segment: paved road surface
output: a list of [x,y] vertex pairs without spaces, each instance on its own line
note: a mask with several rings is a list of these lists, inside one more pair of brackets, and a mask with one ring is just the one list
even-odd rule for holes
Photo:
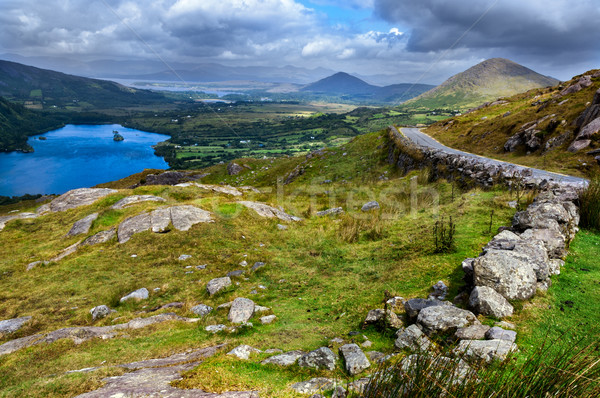
[[[426,147],[440,150],[447,153],[456,154],[479,159],[486,163],[503,166],[515,166],[521,169],[528,169],[532,171],[534,177],[572,184],[587,184],[588,180],[582,178],[555,173],[533,168],[517,165],[507,162],[500,161],[461,151],[445,146],[433,138],[424,133],[419,128],[401,128],[402,134],[417,144]],[[397,132],[398,130],[392,126],[392,128]]]

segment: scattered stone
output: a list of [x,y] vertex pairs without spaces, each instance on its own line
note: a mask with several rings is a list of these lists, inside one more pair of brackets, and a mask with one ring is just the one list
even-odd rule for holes
[[437,332],[455,331],[458,328],[468,326],[475,323],[479,323],[476,316],[472,312],[452,306],[435,306],[425,308],[419,312],[417,319],[417,323],[423,326],[425,333],[430,334]]
[[487,332],[491,327],[487,325],[475,324],[462,328],[458,328],[454,336],[459,340],[480,340],[485,338]]
[[490,315],[496,318],[502,318],[513,315],[514,307],[500,294],[490,287],[484,286],[477,286],[472,291],[469,300],[469,306],[477,313],[482,314],[487,316]]
[[504,361],[510,353],[519,351],[517,345],[506,340],[461,340],[457,346],[453,350],[454,354],[460,356],[464,355],[467,358],[489,362],[496,360]]
[[70,230],[67,234],[67,236],[75,236],[81,234],[88,234],[93,222],[99,217],[99,213],[93,213],[75,222]]
[[401,350],[403,349],[407,349],[415,351],[426,351],[431,346],[431,342],[427,336],[422,332],[420,328],[413,324],[403,330],[401,330],[396,334],[397,338],[394,343],[395,347]]
[[212,296],[227,287],[231,286],[231,279],[228,277],[223,277],[219,278],[216,278],[209,281],[206,287],[207,291],[211,297]]
[[38,341],[43,338],[43,334],[37,334],[29,336],[12,340],[0,345],[0,356],[9,354],[19,350],[23,348],[28,347],[34,344]]
[[231,278],[235,277],[239,277],[243,275],[246,272],[243,270],[237,270],[226,273],[228,274],[226,275]]
[[366,212],[371,211],[376,209],[380,209],[380,206],[378,202],[376,201],[370,201],[366,203],[361,207],[361,211]]
[[512,344],[516,339],[517,333],[512,330],[505,330],[497,326],[494,326],[487,331],[485,336],[487,340],[492,340],[497,339],[510,341]]
[[392,311],[398,311],[402,309],[403,311],[404,307],[404,302],[405,302],[404,298],[399,296],[397,296],[390,298],[386,303],[390,306]]
[[254,272],[261,268],[263,268],[266,264],[263,262],[255,262],[253,266],[251,267],[251,271]]
[[259,313],[266,312],[270,311],[270,308],[268,307],[263,306],[255,305],[255,313]]
[[425,308],[433,306],[437,306],[450,305],[450,303],[444,302],[437,300],[433,300],[418,298],[413,298],[415,299],[410,299],[404,302],[404,307],[407,315],[409,319],[413,319],[417,317],[420,311]]
[[325,210],[317,212],[316,215],[320,217],[331,215],[335,215],[344,213],[344,210],[340,207],[334,207],[336,208],[332,208]]
[[268,315],[260,318],[261,325],[262,324],[269,324],[275,321],[276,317],[275,315]]
[[347,391],[341,386],[337,386],[334,390],[331,398],[346,398],[347,394]]
[[428,299],[445,300],[448,293],[448,288],[443,281],[439,281],[434,285],[432,286],[433,292],[429,295]]
[[[372,324],[377,325],[383,328],[384,322],[384,309],[374,309],[370,310],[365,319],[364,323],[365,325]],[[402,327],[402,322],[395,313],[390,310],[387,310],[387,315],[385,318],[386,325],[393,328],[398,329]]]
[[283,353],[283,350],[279,349],[268,349],[264,351],[264,353],[269,354],[276,354]]
[[178,260],[180,261],[184,261],[189,259],[193,257],[191,255],[183,254],[179,256]]
[[367,340],[365,341],[361,344],[361,347],[365,348],[369,348],[374,344],[371,341]]
[[225,330],[226,329],[226,325],[220,324],[216,324],[218,325],[210,325],[205,327],[205,329],[206,331],[214,334]]
[[51,259],[50,258],[50,262],[57,262],[61,260],[71,254],[75,253],[80,245],[81,245],[82,241],[79,241],[75,243],[62,250],[59,254]]
[[278,231],[279,230],[287,230],[288,228],[288,226],[280,224],[277,224]]
[[343,344],[344,342],[345,341],[341,338],[337,337],[329,340],[330,344]]
[[209,314],[213,311],[213,307],[211,307],[205,304],[200,304],[191,308],[190,311],[194,313],[203,317]]
[[[156,307],[150,310],[150,312],[152,312],[164,309],[177,308],[181,308],[185,305],[184,304],[183,302],[172,302],[161,306]],[[154,288],[156,289],[152,289],[156,292],[160,291],[160,288]]]
[[111,228],[111,229],[103,231],[101,231],[85,239],[82,243],[82,245],[93,245],[105,243],[112,239],[116,234],[116,230],[115,228]]
[[21,317],[5,320],[0,321],[0,337],[9,334],[13,333],[19,330],[25,323],[29,322],[33,318],[30,316]]
[[235,348],[231,351],[226,354],[235,356],[240,359],[244,360],[248,360],[250,355],[254,353],[258,353],[262,352],[262,351],[248,345],[240,345]]
[[236,298],[231,305],[230,310],[228,316],[228,320],[233,323],[241,324],[246,322],[253,316],[254,312],[255,305],[253,301],[249,299],[245,298]]
[[141,288],[137,290],[136,290],[121,298],[120,301],[121,303],[130,300],[143,300],[148,298],[149,296],[149,291],[145,288]]
[[321,347],[317,349],[306,354],[299,358],[298,363],[299,367],[308,367],[313,368],[318,370],[320,369],[335,370],[335,362],[336,358],[333,352],[327,347]]
[[47,265],[50,263],[47,261],[36,261],[30,263],[26,266],[26,270],[29,271],[38,266],[39,265]]
[[366,354],[369,359],[372,363],[379,363],[380,360],[386,356],[384,353],[377,351],[368,351]]
[[149,201],[162,202],[167,202],[164,198],[152,195],[131,195],[120,200],[110,207],[111,209],[115,209],[119,210],[131,205],[143,202]]
[[556,275],[560,274],[560,269],[565,265],[565,261],[560,259],[551,259],[548,264],[549,264],[549,274],[552,275]]
[[364,393],[366,388],[370,381],[370,377],[363,377],[348,384],[348,390],[358,394],[362,394]]
[[281,210],[265,204],[263,203],[247,201],[240,201],[238,203],[255,211],[260,217],[271,218],[277,218],[283,221],[301,221],[301,218],[290,215]]
[[115,313],[116,311],[112,309],[105,305],[101,305],[93,308],[90,311],[91,316],[93,321],[104,318],[112,313]]
[[330,379],[322,377],[314,378],[310,380],[296,383],[291,386],[292,389],[301,394],[314,394],[320,391],[330,390],[335,387],[335,382]]
[[302,351],[297,350],[295,351],[291,351],[271,357],[266,359],[261,362],[263,364],[273,364],[286,367],[295,364],[297,360],[306,353]]
[[358,345],[354,344],[345,344],[339,348],[339,351],[344,360],[346,370],[349,374],[353,376],[360,373],[364,370],[370,367],[370,363],[365,355]]
[[50,212],[60,212],[82,206],[89,205],[103,197],[118,192],[117,190],[102,188],[80,188],[69,191],[53,200],[49,203]]

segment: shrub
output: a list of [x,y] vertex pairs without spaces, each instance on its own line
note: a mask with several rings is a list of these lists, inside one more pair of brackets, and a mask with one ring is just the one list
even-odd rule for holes
[[443,219],[436,221],[434,227],[433,234],[435,249],[435,253],[449,253],[455,251],[455,224],[453,221],[451,216],[447,222]]

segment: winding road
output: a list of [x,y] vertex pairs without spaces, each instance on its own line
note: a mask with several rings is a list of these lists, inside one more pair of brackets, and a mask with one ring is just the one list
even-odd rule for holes
[[586,185],[590,182],[583,178],[576,177],[547,171],[543,170],[519,165],[508,162],[501,161],[481,156],[447,147],[428,135],[424,133],[418,128],[401,128],[400,133],[396,127],[390,126],[397,133],[405,136],[416,144],[420,146],[439,150],[447,153],[459,155],[476,159],[484,163],[502,166],[511,166],[521,170],[531,170],[533,177],[542,179],[553,180],[560,183]]

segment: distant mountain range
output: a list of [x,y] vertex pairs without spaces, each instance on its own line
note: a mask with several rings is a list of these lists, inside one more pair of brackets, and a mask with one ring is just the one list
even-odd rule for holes
[[493,58],[482,62],[461,73],[454,75],[440,85],[407,102],[412,106],[421,107],[430,109],[441,108],[450,108],[463,109],[477,106],[485,102],[527,91],[531,89],[557,85],[559,80],[543,75],[507,59],[499,58]]
[[382,87],[372,85],[352,75],[342,72],[340,72],[305,86],[299,91],[304,92],[309,92],[314,94],[346,96],[358,99],[369,99],[382,102],[395,102],[399,103],[414,97],[431,89],[436,86],[424,84],[415,84],[405,83],[386,86]]

